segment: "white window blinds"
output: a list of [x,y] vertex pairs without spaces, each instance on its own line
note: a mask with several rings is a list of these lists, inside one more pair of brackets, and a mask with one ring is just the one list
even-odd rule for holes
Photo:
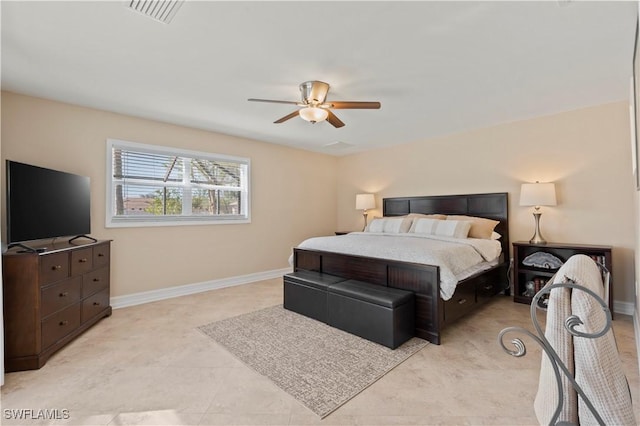
[[201,152],[188,151],[113,140],[108,140],[109,174],[108,179],[107,226],[134,226],[194,223],[248,222],[250,217],[249,210],[249,159]]

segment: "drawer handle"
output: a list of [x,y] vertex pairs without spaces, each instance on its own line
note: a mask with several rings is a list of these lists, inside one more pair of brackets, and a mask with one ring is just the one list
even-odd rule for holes
[[93,302],[93,306],[100,306],[100,302]]
[[85,263],[87,262],[87,258],[81,258],[80,260],[79,258],[79,263]]
[[59,326],[64,326],[68,324],[68,321],[66,320],[61,321],[59,322]]
[[98,253],[98,257],[104,257],[104,254],[102,253]]
[[98,282],[101,280],[98,278],[93,278],[93,282]]
[[465,299],[459,299],[457,303],[461,305],[467,302],[467,300]]
[[60,265],[54,265],[56,266],[52,266],[51,269],[54,271],[59,270],[63,267]]
[[486,290],[490,290],[493,289],[493,285],[488,285],[484,286],[485,291]]
[[68,292],[63,292],[59,294],[59,297],[64,297],[68,296]]

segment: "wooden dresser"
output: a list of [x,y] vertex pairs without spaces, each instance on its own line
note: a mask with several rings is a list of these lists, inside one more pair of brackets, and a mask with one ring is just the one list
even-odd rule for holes
[[29,252],[18,252],[12,249],[3,254],[3,293],[5,352],[5,368],[6,372],[37,369],[43,366],[51,355],[101,319],[111,314],[110,299],[110,241],[106,240],[87,244],[60,242],[37,253]]

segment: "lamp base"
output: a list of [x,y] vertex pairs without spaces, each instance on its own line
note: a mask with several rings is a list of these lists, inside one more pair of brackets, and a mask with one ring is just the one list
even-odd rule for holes
[[542,236],[539,223],[540,223],[540,219],[541,213],[537,212],[533,213],[535,220],[535,232],[534,236],[528,241],[532,244],[536,244],[543,245],[547,243],[547,242]]
[[367,218],[368,212],[367,214],[366,209],[363,214],[364,219],[364,223],[363,232],[366,230],[367,224]]

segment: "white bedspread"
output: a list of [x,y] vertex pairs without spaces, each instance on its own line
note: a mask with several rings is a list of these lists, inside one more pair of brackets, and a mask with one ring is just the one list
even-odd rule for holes
[[303,248],[403,261],[440,266],[441,296],[445,301],[452,297],[458,280],[457,275],[484,261],[490,262],[498,258],[501,251],[501,245],[499,241],[472,238],[460,239],[421,234],[391,234],[355,232],[346,235],[338,236],[316,237],[308,239],[299,244],[297,248]]

